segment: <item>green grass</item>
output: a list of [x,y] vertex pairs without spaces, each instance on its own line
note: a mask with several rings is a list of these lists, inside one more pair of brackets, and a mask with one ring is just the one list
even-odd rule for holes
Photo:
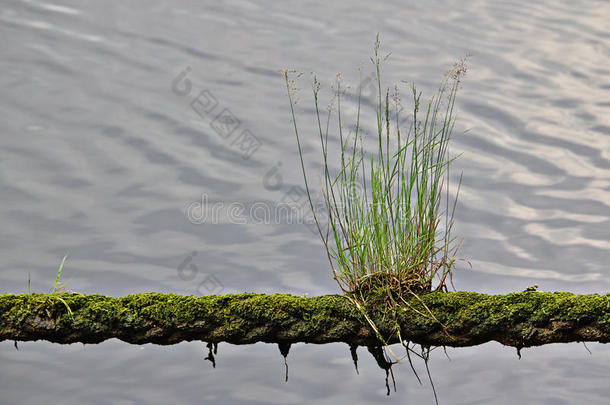
[[[63,304],[68,312],[69,315],[72,319],[73,314],[71,309],[67,302],[60,296],[68,292],[65,288],[69,282],[61,282],[61,276],[65,262],[68,256],[69,255],[65,255],[62,260],[58,269],[56,273],[54,284],[49,290],[47,297],[49,299],[58,301]],[[31,289],[31,275],[29,270],[28,272],[28,294],[32,294]]]
[[466,70],[465,58],[456,63],[442,81],[436,93],[425,103],[414,84],[409,87],[412,115],[407,129],[400,128],[404,120],[402,104],[396,85],[393,92],[383,86],[381,68],[386,58],[380,57],[378,37],[371,60],[375,70],[377,92],[375,151],[367,153],[364,147],[364,135],[360,119],[363,106],[361,85],[358,94],[357,111],[352,131],[348,134],[344,126],[341,103],[346,93],[339,76],[334,87],[337,127],[340,148],[336,155],[329,153],[329,135],[333,113],[330,107],[324,117],[320,105],[320,82],[313,76],[313,100],[321,150],[322,170],[321,192],[329,222],[323,223],[320,211],[316,211],[313,193],[307,174],[295,110],[295,88],[291,70],[284,73],[305,186],[316,225],[329,259],[334,278],[345,294],[364,300],[372,296],[381,296],[397,301],[409,294],[431,291],[446,291],[451,283],[455,256],[459,243],[452,233],[453,217],[458,197],[450,198],[449,167],[453,160],[448,148],[455,122],[455,101],[460,82]]

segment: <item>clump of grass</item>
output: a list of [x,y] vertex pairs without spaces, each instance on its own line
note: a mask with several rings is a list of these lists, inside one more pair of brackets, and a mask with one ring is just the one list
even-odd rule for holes
[[402,130],[403,111],[397,85],[392,93],[382,84],[381,67],[385,59],[379,55],[380,42],[378,37],[371,60],[375,68],[376,86],[376,151],[366,154],[363,145],[364,134],[360,123],[362,90],[361,85],[358,94],[357,115],[352,133],[348,134],[343,126],[341,105],[344,89],[338,75],[334,96],[336,104],[340,150],[337,157],[329,155],[328,141],[332,110],[323,118],[319,102],[320,83],[314,75],[313,96],[322,155],[323,170],[321,192],[328,223],[322,224],[320,211],[316,211],[313,192],[308,181],[294,107],[295,101],[294,82],[288,70],[284,72],[305,186],[318,231],[325,247],[335,279],[345,294],[363,301],[370,297],[383,297],[394,303],[409,294],[433,291],[446,291],[451,282],[455,256],[459,243],[452,234],[453,218],[458,196],[451,200],[449,189],[449,167],[453,160],[448,148],[455,122],[455,101],[460,82],[466,71],[465,58],[456,63],[442,81],[436,93],[425,104],[415,86],[411,84],[412,114],[407,130]]

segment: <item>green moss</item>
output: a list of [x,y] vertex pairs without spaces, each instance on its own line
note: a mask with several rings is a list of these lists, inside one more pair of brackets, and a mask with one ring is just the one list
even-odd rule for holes
[[[153,342],[167,344],[196,339],[216,342],[251,343],[258,341],[294,343],[299,341],[317,343],[340,341],[355,344],[379,343],[378,338],[361,312],[346,297],[333,295],[307,298],[281,294],[268,295],[247,293],[218,296],[184,296],[175,294],[143,293],[116,298],[99,295],[61,294],[62,298],[72,311],[71,317],[65,305],[52,294],[0,295],[0,339],[30,340],[39,338],[60,342],[97,342],[112,337],[135,343]],[[568,293],[547,293],[530,291],[503,295],[487,295],[473,292],[427,293],[407,299],[402,306],[389,308],[374,300],[367,301],[364,309],[387,342],[397,342],[398,329],[402,337],[419,343],[459,346],[477,344],[491,340],[520,347],[557,341],[588,340],[607,341],[610,334],[610,295],[576,295]]]

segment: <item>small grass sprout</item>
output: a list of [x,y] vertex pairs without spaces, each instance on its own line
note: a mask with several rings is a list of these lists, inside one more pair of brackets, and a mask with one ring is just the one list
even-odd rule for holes
[[[69,293],[65,288],[69,282],[61,282],[61,276],[65,262],[68,256],[67,253],[63,258],[57,271],[55,279],[54,284],[49,290],[48,294],[45,294],[47,300],[56,300],[64,305],[70,317],[73,318],[73,313],[70,307],[66,301],[60,296],[64,294]],[[31,294],[31,274],[28,269],[28,294]]]
[[62,260],[58,269],[53,287],[49,290],[49,294],[60,294],[66,292],[64,288],[67,284],[67,282],[65,283],[60,282],[61,274],[63,270],[63,267],[68,256],[69,255],[65,255]]

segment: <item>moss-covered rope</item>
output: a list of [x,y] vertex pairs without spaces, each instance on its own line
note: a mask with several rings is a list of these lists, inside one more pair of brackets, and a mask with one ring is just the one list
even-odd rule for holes
[[[344,342],[354,345],[374,346],[380,344],[377,336],[357,308],[345,297],[332,295],[307,298],[282,294],[240,294],[198,297],[156,293],[140,293],[117,298],[100,295],[63,294],[59,295],[38,294],[0,295],[0,340],[28,341],[41,339],[61,343],[81,342],[94,344],[113,337],[134,344],[150,343],[171,344],[186,340],[248,344],[257,342],[290,343],[302,342],[313,343]],[[576,295],[569,293],[526,292],[503,295],[488,295],[470,292],[424,293],[419,299],[414,297],[393,314],[381,313],[371,306],[365,310],[387,343],[398,342],[397,325],[402,339],[425,345],[470,346],[494,340],[517,348],[561,342],[586,341],[610,342],[610,295]]]

